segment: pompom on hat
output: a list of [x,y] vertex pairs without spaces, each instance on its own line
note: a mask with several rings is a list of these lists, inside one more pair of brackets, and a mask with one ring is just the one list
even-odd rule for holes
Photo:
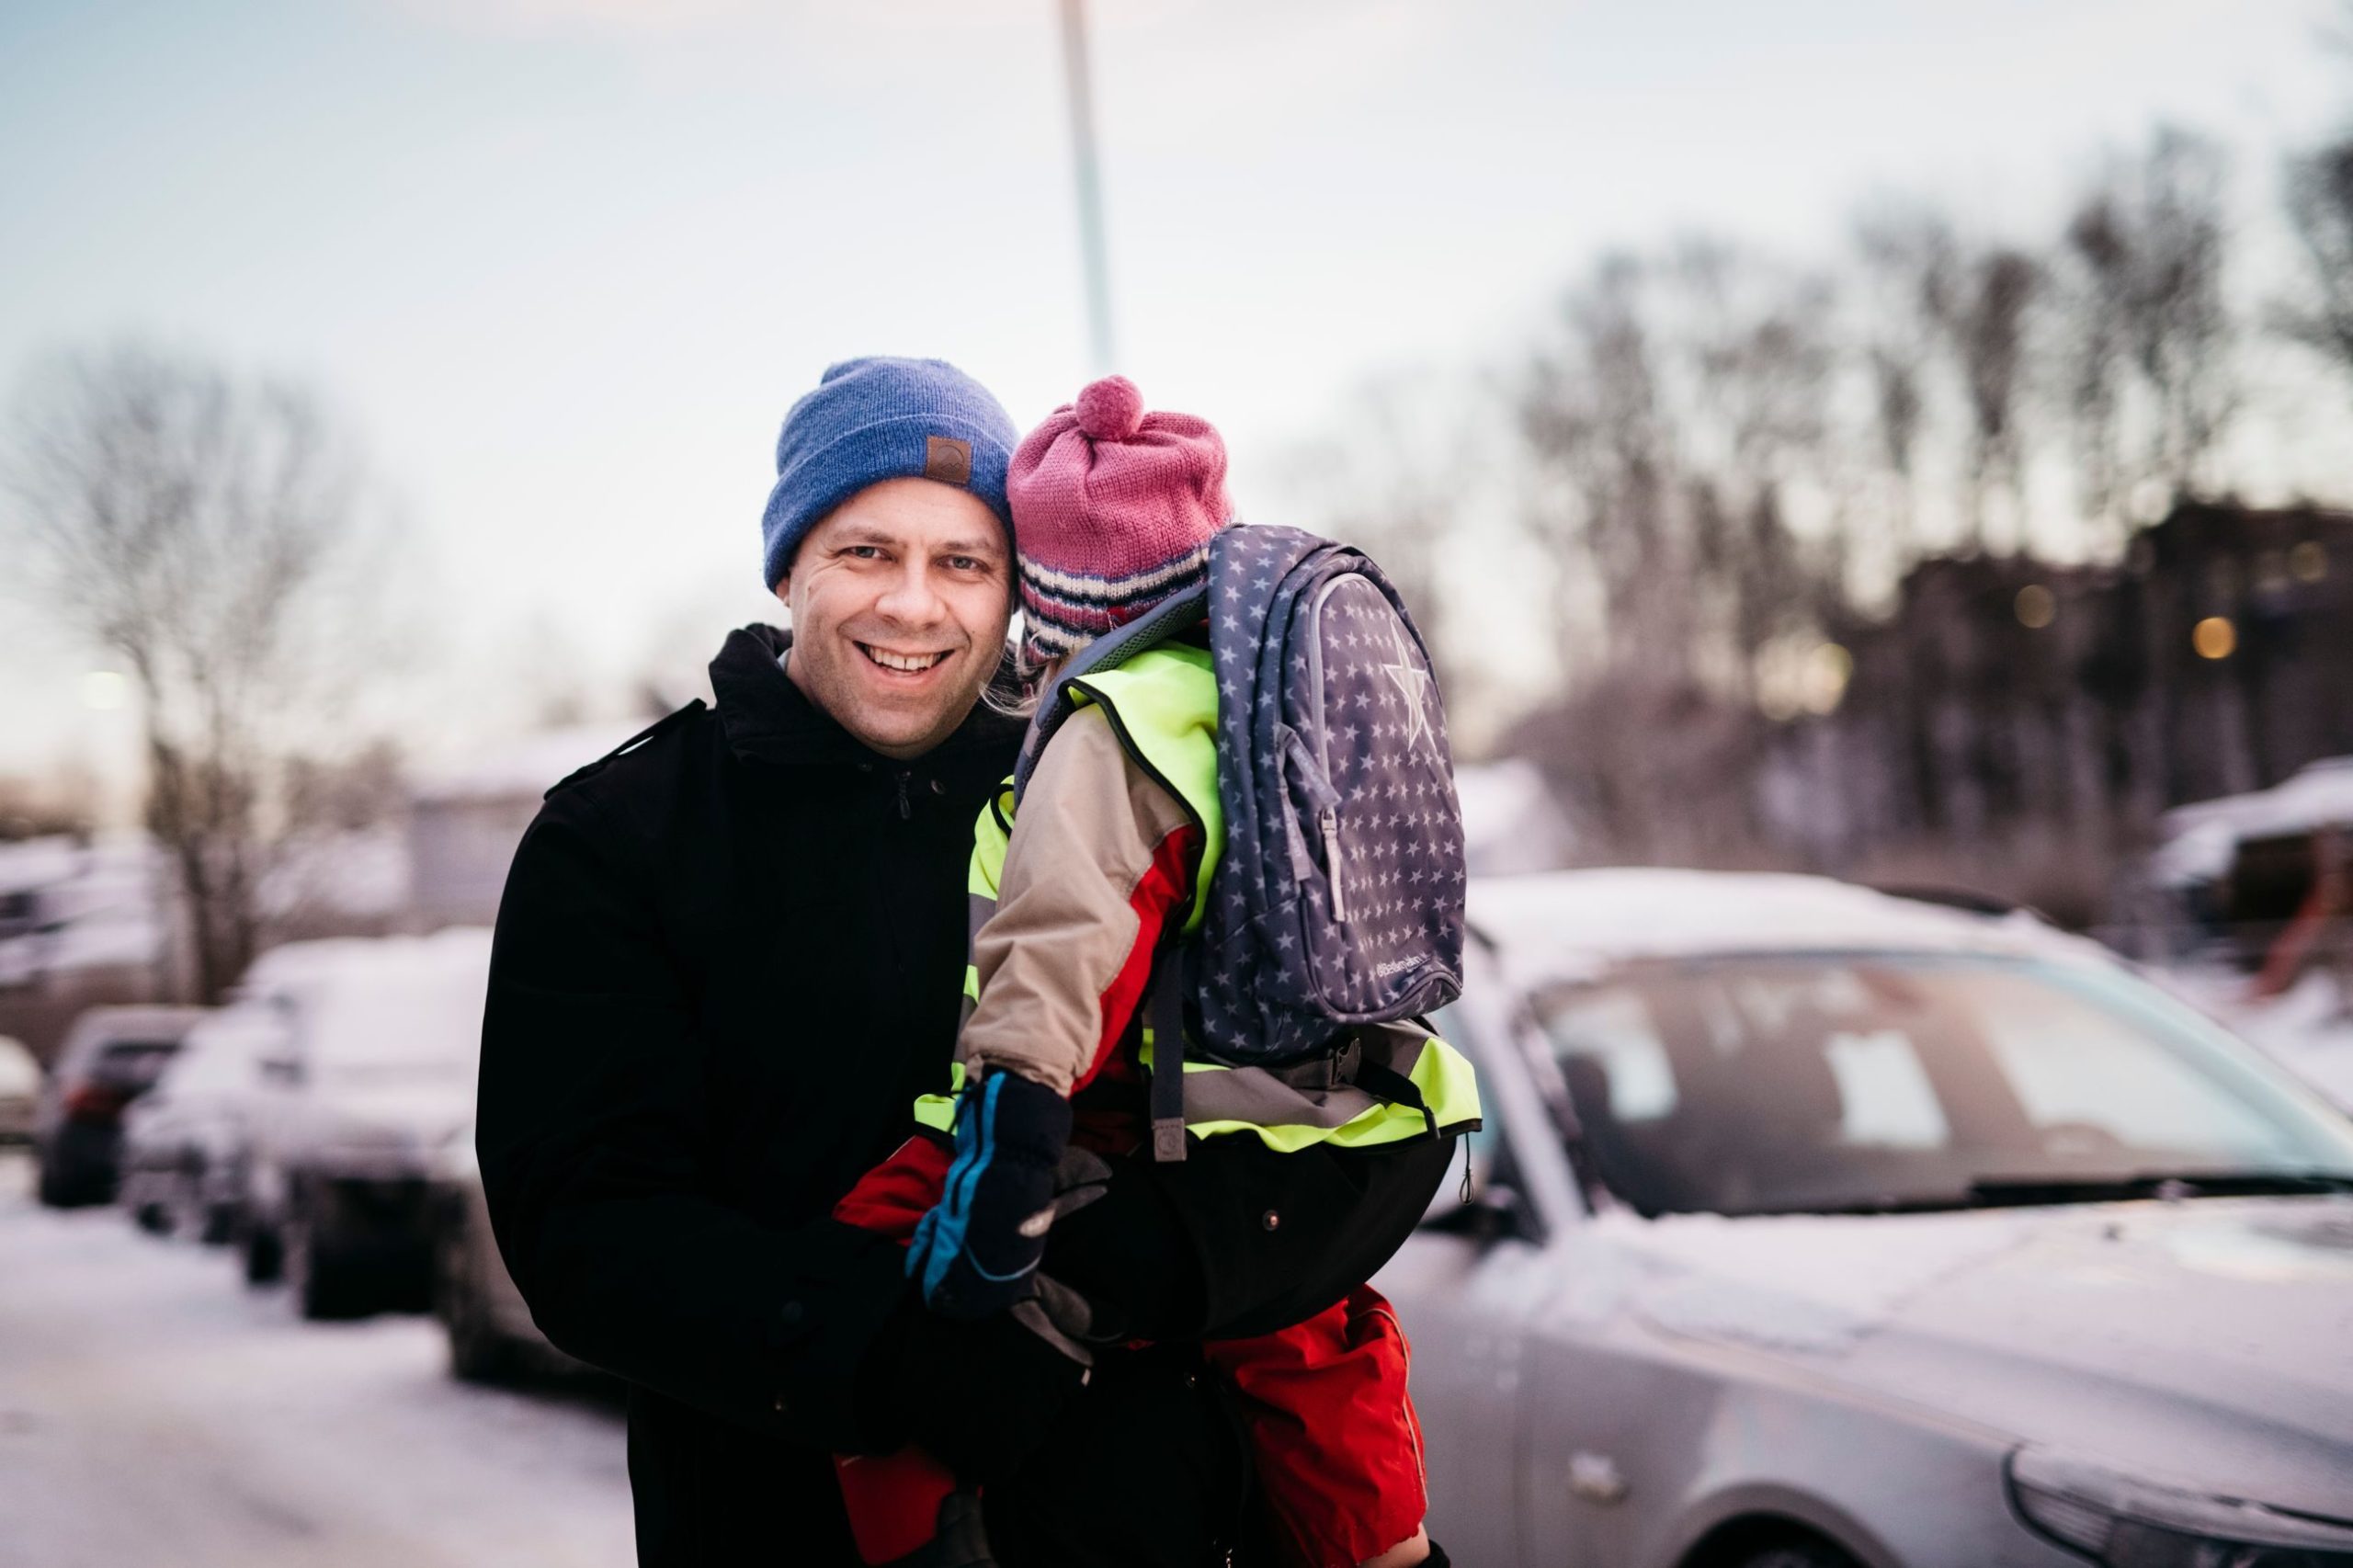
[[1022,440],[1009,465],[1006,485],[1018,546],[1026,650],[1040,662],[1063,655],[1200,583],[1206,575],[1210,540],[1233,519],[1223,484],[1228,458],[1215,427],[1192,415],[1145,411],[1142,396],[1131,381],[1114,375],[1090,383]]

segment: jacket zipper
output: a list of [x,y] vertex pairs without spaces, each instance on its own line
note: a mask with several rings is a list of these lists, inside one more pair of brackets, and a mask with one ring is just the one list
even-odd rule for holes
[[912,812],[909,792],[910,770],[901,770],[895,774],[897,810],[902,821],[911,820]]

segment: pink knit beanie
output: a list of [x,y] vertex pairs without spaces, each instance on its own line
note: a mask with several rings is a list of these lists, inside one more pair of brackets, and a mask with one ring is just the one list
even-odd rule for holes
[[1125,378],[1114,376],[1089,383],[1072,404],[1059,408],[1020,443],[1008,466],[1007,489],[1019,561],[1027,651],[1040,662],[1063,655],[1203,581],[1211,538],[1233,519],[1224,487],[1226,451],[1214,427],[1198,416],[1163,412],[1145,415],[1141,392]]

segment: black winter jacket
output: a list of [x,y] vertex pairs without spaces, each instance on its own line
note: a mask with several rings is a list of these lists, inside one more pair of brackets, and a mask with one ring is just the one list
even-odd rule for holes
[[[902,765],[870,751],[801,696],[780,667],[785,634],[759,626],[733,634],[710,668],[717,710],[692,706],[554,789],[516,855],[499,915],[485,1023],[478,1137],[485,1189],[501,1249],[540,1325],[558,1346],[631,1384],[631,1462],[642,1562],[661,1565],[765,1560],[852,1563],[828,1452],[893,1441],[903,1429],[874,1371],[908,1310],[899,1250],[828,1218],[834,1202],[906,1135],[913,1098],[943,1086],[960,1012],[971,829],[991,790],[1008,773],[1020,727],[982,708],[931,754]],[[1250,1138],[1212,1140],[1180,1165],[1124,1161],[1108,1197],[1056,1228],[1049,1269],[1088,1291],[1134,1303],[1139,1328],[1163,1339],[1262,1332],[1319,1311],[1380,1263],[1415,1222],[1443,1173],[1443,1149],[1404,1160],[1328,1152],[1277,1156]],[[1165,1479],[1233,1471],[1232,1446],[1182,1356],[1144,1357],[1091,1386],[1067,1426],[1117,1426],[1118,1476]],[[1176,1562],[1227,1529],[1228,1519],[1164,1528]],[[1005,1484],[1000,1495],[1058,1508],[1050,1490]],[[1045,1543],[1066,1521],[1027,1532]]]

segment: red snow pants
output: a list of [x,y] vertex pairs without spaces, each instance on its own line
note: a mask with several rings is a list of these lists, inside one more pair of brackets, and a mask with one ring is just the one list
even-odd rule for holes
[[[1359,1285],[1342,1301],[1284,1331],[1251,1338],[1205,1342],[1203,1357],[1226,1381],[1237,1398],[1272,1522],[1295,1568],[1351,1568],[1414,1535],[1427,1512],[1421,1431],[1406,1389],[1410,1348],[1389,1302],[1369,1286]],[[890,1457],[836,1459],[854,1534],[867,1561],[881,1563],[913,1551],[930,1539],[938,1503],[955,1484],[951,1474],[912,1446]],[[834,1217],[905,1244],[941,1193],[952,1152],[932,1137],[912,1137],[836,1205]]]

